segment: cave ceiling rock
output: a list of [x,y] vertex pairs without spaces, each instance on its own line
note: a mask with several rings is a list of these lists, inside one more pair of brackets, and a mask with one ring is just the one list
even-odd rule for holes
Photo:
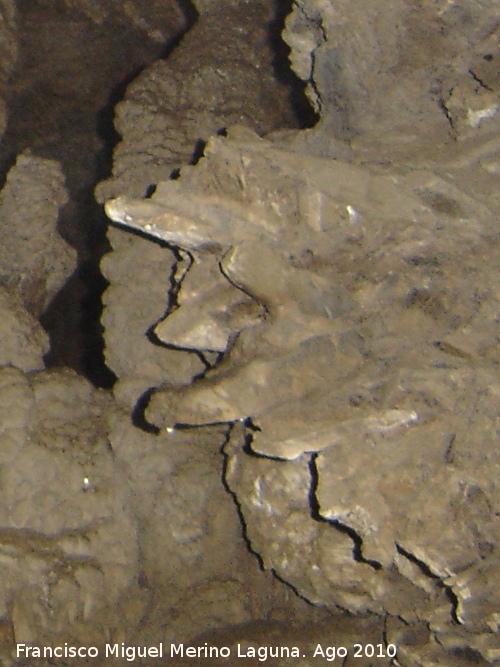
[[[220,290],[231,288],[226,278],[268,311],[261,324],[243,332],[237,327],[228,338],[225,322],[220,339],[240,337],[229,359],[247,359],[248,367],[240,372],[244,386],[235,391],[235,377],[221,374],[208,376],[206,386],[197,385],[180,403],[179,422],[232,420],[262,413],[264,403],[253,395],[252,383],[264,384],[273,375],[281,380],[271,384],[280,397],[279,385],[291,386],[292,368],[306,366],[308,354],[313,368],[322,368],[324,390],[338,371],[330,370],[313,343],[306,345],[308,338],[330,337],[332,350],[341,347],[344,367],[349,357],[352,369],[360,364],[363,352],[350,329],[349,315],[355,304],[348,284],[333,283],[328,272],[305,270],[308,262],[326,266],[342,242],[350,247],[373,236],[373,248],[387,242],[388,231],[378,223],[367,230],[366,218],[404,220],[389,242],[393,249],[393,259],[402,266],[432,263],[436,246],[434,213],[488,217],[489,210],[432,173],[424,171],[406,176],[407,187],[397,187],[399,178],[366,173],[358,167],[294,155],[294,168],[290,168],[285,151],[273,150],[270,143],[262,140],[235,142],[216,137],[207,145],[206,158],[199,167],[185,169],[181,179],[159,184],[154,195],[145,201],[120,198],[106,203],[107,213],[116,223],[188,250],[203,263],[213,262],[210,275],[220,279]],[[433,290],[416,288],[411,276],[402,275],[394,285],[377,279],[374,286],[366,279],[356,293],[357,302],[366,310],[403,300],[428,301],[405,314],[407,328],[417,324],[429,329]],[[197,308],[204,297],[209,304],[215,290],[211,281],[194,288],[197,300],[189,303]],[[168,338],[169,316],[158,327],[163,343],[177,344]],[[281,170],[283,181],[295,194],[293,200],[284,196],[285,186],[277,183],[276,170]],[[428,221],[417,230],[403,219],[418,216]],[[389,330],[376,344],[388,347],[394,342]],[[258,345],[262,356],[268,355],[270,359],[252,362],[251,356]],[[206,325],[197,311],[191,320],[196,330]],[[477,226],[460,231],[472,239],[479,233]],[[224,183],[232,198],[216,197]],[[237,404],[227,408],[226,395],[238,396]],[[385,271],[391,270],[389,260],[380,253],[380,261]],[[443,291],[436,278],[436,309],[440,307],[438,293]],[[414,418],[410,405],[405,418],[410,423]],[[439,242],[445,253],[446,240],[443,235]],[[267,409],[279,403],[279,398],[266,405]],[[180,318],[183,308],[177,309],[173,315]],[[190,318],[185,309],[184,324]]]
[[[175,423],[195,425],[234,422],[225,479],[238,500],[252,549],[260,555],[265,566],[314,603],[354,611],[394,614],[410,623],[423,618],[435,635],[457,645],[465,643],[488,659],[496,649],[497,598],[484,589],[498,542],[498,464],[494,442],[495,404],[500,390],[495,370],[498,359],[495,325],[500,296],[494,248],[498,245],[494,212],[470,191],[456,186],[455,175],[437,170],[356,165],[288,152],[238,127],[210,140],[198,165],[183,169],[178,180],[161,183],[149,200],[121,198],[107,202],[107,214],[119,226],[138,231],[153,241],[178,245],[210,276],[206,286],[190,284],[185,303],[180,282],[179,310],[192,308],[191,329],[197,330],[208,310],[199,306],[204,292],[220,314],[214,289],[229,295],[227,282],[265,311],[248,329],[235,325],[224,361],[189,387],[157,390],[146,413],[152,422],[171,433]],[[166,343],[169,316],[160,322]],[[226,320],[220,330],[222,339],[228,335]]]
[[0,194],[0,214],[2,219],[0,253],[1,281],[14,295],[18,296],[28,311],[37,317],[41,315],[76,267],[76,252],[58,235],[57,224],[59,213],[69,199],[64,182],[64,176],[58,162],[38,157],[27,151],[18,156],[16,163],[8,173],[6,183]]

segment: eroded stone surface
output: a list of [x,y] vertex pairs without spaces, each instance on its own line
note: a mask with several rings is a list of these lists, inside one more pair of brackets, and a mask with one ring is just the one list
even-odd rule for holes
[[0,358],[0,366],[14,366],[26,372],[44,369],[43,355],[49,351],[48,337],[39,324],[6,289],[0,289],[0,311],[2,315],[0,323],[0,337],[1,341]]
[[142,239],[124,239],[117,232],[110,237],[114,245],[114,252],[102,262],[103,273],[111,284],[104,297],[106,309],[103,318],[106,340],[106,362],[119,379],[114,388],[114,393],[118,401],[130,410],[134,409],[140,396],[153,387],[163,383],[185,384],[204,369],[204,364],[195,354],[187,355],[161,345],[161,341],[156,342],[153,321],[162,319],[167,308],[174,255],[166,249],[158,247]]
[[[317,128],[304,132],[282,132],[266,140],[241,127],[210,141],[197,168],[182,168],[180,180],[167,180],[172,168],[191,156],[194,138],[206,139],[217,123],[250,122],[248,86],[253,82],[263,95],[253,126],[264,132],[276,119],[259,64],[263,44],[234,33],[219,61],[204,61],[207,40],[220,45],[220,28],[241,28],[242,9],[258,13],[260,6],[235,1],[225,5],[232,22],[211,2],[198,2],[201,11],[214,11],[171,60],[149,67],[131,88],[117,113],[125,141],[117,152],[114,177],[102,185],[100,197],[120,195],[106,207],[111,218],[144,238],[109,232],[114,251],[102,265],[111,284],[106,296],[107,361],[119,378],[112,400],[70,373],[25,375],[13,367],[1,368],[2,488],[0,630],[13,626],[12,640],[179,642],[229,622],[244,625],[219,632],[225,644],[297,643],[306,654],[296,665],[316,664],[311,654],[319,629],[251,626],[254,618],[319,618],[338,608],[376,615],[373,628],[361,621],[321,626],[321,642],[395,642],[400,665],[458,665],[498,660],[498,503],[496,446],[498,275],[496,230],[498,153],[496,2],[353,3],[297,0],[286,26],[292,62],[322,118]],[[158,25],[171,5],[85,1],[68,3],[95,23],[130,21],[153,40],[165,38]],[[22,311],[4,299],[13,336],[5,338],[0,363],[38,371],[46,342]],[[38,188],[31,177],[5,214],[37,216],[24,200],[25,191],[52,202],[54,216],[64,197],[59,170],[45,167],[52,184]],[[259,554],[264,566],[317,606],[312,610],[274,577],[261,575],[248,548]],[[51,256],[38,238],[29,236],[30,256]],[[21,280],[24,254],[8,275]],[[6,228],[6,243],[19,234],[27,227]],[[191,57],[194,80],[185,82],[185,66]],[[219,424],[215,426],[180,430],[177,425]],[[234,495],[243,525],[239,524],[228,490]],[[248,61],[231,61],[238,48]],[[25,350],[10,343],[20,333]],[[87,34],[84,20],[73,34]]]
[[[107,204],[108,213],[120,225],[140,230],[153,239],[181,245],[199,262],[220,266],[220,295],[225,278],[265,309],[264,319],[250,328],[233,328],[224,361],[187,389],[156,391],[148,407],[147,418],[159,427],[220,422],[236,423],[228,453],[227,482],[238,500],[250,545],[270,568],[315,604],[341,607],[355,613],[391,614],[411,624],[424,619],[436,636],[480,652],[488,661],[496,652],[496,598],[478,592],[486,574],[477,566],[486,558],[495,563],[497,497],[493,438],[496,377],[495,313],[500,295],[496,286],[495,219],[489,207],[454,186],[454,175],[436,169],[408,169],[402,173],[294,155],[237,129],[226,139],[212,139],[199,166],[184,170],[179,180],[162,184],[148,201],[120,199]],[[201,299],[182,301],[182,281],[179,293],[180,312],[191,307],[191,327],[201,326],[206,313],[197,306]],[[214,281],[206,284],[206,295],[213,294]]]
[[197,22],[167,60],[159,60],[147,69],[128,87],[125,98],[116,108],[115,126],[123,139],[114,152],[113,177],[97,186],[97,199],[102,202],[125,192],[135,196],[143,196],[150,186],[167,179],[173,170],[199,156],[204,142],[214,133],[236,123],[244,123],[263,133],[282,127],[294,127],[296,123],[288,101],[289,90],[278,82],[273,71],[273,57],[270,29],[276,7],[268,0],[259,0],[249,3],[244,0],[234,0],[220,5],[214,2],[202,8]]
[[11,617],[15,641],[34,642],[53,639],[60,633],[90,638],[93,632],[90,619],[106,606],[110,610],[125,591],[133,585],[138,553],[136,525],[127,506],[127,491],[107,449],[100,414],[106,402],[92,396],[92,389],[85,381],[71,374],[38,375],[29,379],[16,369],[7,367],[1,370],[2,407],[5,413],[2,423],[2,501],[0,511],[0,537],[3,568],[1,598],[2,617]]
[[75,268],[76,253],[59,236],[56,226],[59,213],[68,200],[63,174],[57,162],[36,157],[27,152],[20,156],[8,175],[6,184],[0,195],[0,213],[2,217],[0,263],[2,284],[19,297],[29,311],[37,317],[41,314]]

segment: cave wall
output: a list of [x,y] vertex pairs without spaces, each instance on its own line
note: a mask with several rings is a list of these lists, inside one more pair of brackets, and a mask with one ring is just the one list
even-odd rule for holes
[[[301,79],[319,122],[305,130],[290,104],[290,90],[279,82],[270,30],[281,8],[270,2],[188,3],[47,2],[2,6],[5,41],[5,98],[12,119],[5,134],[5,184],[0,196],[3,215],[2,302],[4,337],[0,361],[2,404],[0,658],[10,661],[16,642],[97,644],[199,641],[299,644],[308,664],[316,641],[352,643],[358,638],[396,647],[398,665],[492,664],[498,659],[498,519],[496,401],[498,395],[496,218],[498,157],[497,2],[391,2],[380,5],[322,0],[293,1],[283,33],[296,76]],[[50,344],[37,320],[83,260],[99,266],[108,284],[103,297],[104,359],[115,380],[112,390],[99,389],[69,368],[45,369]],[[66,293],[78,337],[88,285],[79,273],[80,288]],[[57,67],[62,53],[71,55],[73,79]],[[103,165],[115,140],[112,169]],[[56,110],[51,114],[39,105],[47,98]],[[100,203],[112,224],[106,233]],[[110,109],[119,137],[110,132]],[[115,55],[101,68],[102,53]],[[34,38],[38,19],[47,19]]]
[[[494,10],[449,3],[447,7],[394,3],[381,8],[363,3],[296,2],[285,26],[293,67],[308,86],[309,98],[322,119],[311,130],[276,132],[263,139],[240,127],[228,129],[228,136],[210,139],[197,166],[182,168],[178,179],[157,183],[152,195],[139,199],[132,188],[106,204],[107,214],[116,225],[182,251],[174,278],[175,302],[150,321],[157,345],[224,356],[188,387],[150,386],[150,400],[141,404],[146,422],[164,433],[185,425],[230,424],[225,479],[238,504],[251,550],[258,552],[264,565],[315,605],[388,618],[388,637],[398,645],[399,664],[454,664],[460,651],[490,662],[497,656],[496,596],[486,583],[497,569],[495,446],[491,438],[496,390],[495,316],[497,308],[494,201],[490,166],[481,160],[495,149],[497,88],[480,83],[474,67],[495,61],[496,29]],[[469,154],[472,138],[484,147]]]

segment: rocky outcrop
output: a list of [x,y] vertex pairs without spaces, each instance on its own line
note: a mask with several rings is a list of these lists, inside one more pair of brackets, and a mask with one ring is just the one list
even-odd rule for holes
[[[89,67],[76,76],[58,75],[62,43],[66,48],[64,64],[77,65],[83,53],[103,61],[106,76],[119,63],[119,80],[141,61],[136,32],[142,29],[157,46],[175,31],[166,3],[151,3],[146,13],[140,3],[86,3],[65,3],[75,10],[74,21],[66,21],[64,4],[29,3],[23,11],[23,71],[9,89],[16,122],[10,126],[4,161],[25,148],[10,171],[0,199],[3,224],[2,288],[0,308],[4,316],[0,364],[2,480],[2,501],[0,505],[0,546],[2,569],[0,592],[0,660],[12,663],[16,642],[41,644],[70,643],[101,646],[104,641],[179,642],[227,622],[248,623],[263,617],[285,618],[306,613],[309,607],[271,576],[260,573],[243,540],[237,512],[220,476],[224,460],[220,450],[227,438],[227,425],[194,434],[175,432],[158,433],[143,420],[139,397],[146,401],[150,387],[167,382],[186,385],[215,361],[219,352],[191,353],[166,348],[148,331],[175,278],[176,254],[140,239],[130,239],[118,231],[111,235],[113,260],[105,260],[105,271],[112,284],[106,295],[106,325],[109,363],[119,378],[113,395],[97,390],[70,370],[44,371],[48,350],[47,337],[36,321],[57,295],[55,310],[67,316],[66,304],[80,312],[81,299],[60,299],[60,290],[74,269],[76,253],[59,238],[56,228],[60,226],[86,259],[89,247],[99,247],[99,233],[86,245],[91,230],[98,227],[91,210],[84,230],[71,227],[94,174],[94,160],[101,144],[94,136],[92,156],[87,149],[97,118],[84,110],[102,108],[107,99],[102,82]],[[116,25],[128,25],[133,38],[130,50],[117,46],[109,60],[96,54],[106,28],[116,19]],[[47,91],[50,99],[70,99],[53,114],[40,102]],[[257,66],[240,63],[235,68],[258,83]],[[137,308],[138,270],[146,281],[141,310]],[[262,93],[270,96],[272,76],[265,75]],[[247,17],[249,35],[254,14],[265,16],[261,6]],[[261,121],[272,108],[272,102],[265,99]],[[244,99],[242,77],[235,104]],[[61,155],[60,162],[34,154]],[[242,112],[231,108],[228,117],[240,118]],[[312,617],[323,618],[325,613],[313,611]],[[51,56],[38,57],[45,48]],[[127,41],[121,32],[117,44]]]
[[2,585],[0,593],[2,617],[10,616],[15,640],[27,643],[49,641],[61,633],[74,636],[81,634],[88,618],[102,607],[116,602],[121,592],[130,587],[136,570],[137,554],[136,529],[126,506],[126,490],[118,473],[114,474],[112,457],[105,440],[101,415],[106,399],[93,394],[91,387],[84,380],[68,373],[40,374],[29,378],[13,366],[1,369],[2,415],[2,492],[0,540],[2,545]]
[[[94,390],[85,380],[68,371],[23,374],[18,368],[4,366],[0,371],[2,498],[0,505],[0,541],[1,561],[0,611],[5,624],[11,625],[12,642],[42,645],[73,643],[101,647],[112,638],[116,641],[152,643],[186,641],[191,636],[219,626],[227,615],[229,598],[231,619],[241,624],[290,606],[287,594],[278,583],[262,578],[241,540],[238,517],[220,480],[220,448],[226,438],[225,428],[210,434],[211,447],[207,447],[207,435],[202,432],[196,434],[168,433],[156,436],[143,433],[131,424],[129,415],[116,409],[108,393]],[[0,652],[4,657],[15,648],[0,641]],[[299,601],[292,602],[298,610],[305,605]]]
[[110,285],[104,296],[105,309],[102,320],[105,329],[106,347],[105,353],[107,366],[113,371],[117,378],[113,393],[122,406],[133,412],[142,395],[146,401],[151,388],[167,382],[180,385],[190,383],[193,377],[203,372],[205,365],[195,352],[188,355],[158,344],[152,330],[152,323],[163,317],[167,307],[166,298],[171,286],[171,278],[175,257],[167,248],[160,248],[140,238],[125,239],[123,234],[112,230],[109,237],[113,245],[113,252],[102,261],[102,270]]
[[[149,199],[118,198],[107,203],[106,212],[117,225],[134,230],[158,244],[178,245],[192,260],[175,274],[175,308],[166,306],[166,317],[153,321],[151,331],[168,347],[222,352],[225,358],[189,387],[154,387],[144,416],[162,432],[173,432],[181,425],[232,424],[225,478],[241,512],[249,545],[269,568],[312,603],[357,614],[388,615],[409,627],[425,624],[428,636],[417,649],[421,659],[453,662],[445,650],[472,651],[493,662],[498,654],[496,594],[485,583],[496,567],[498,493],[494,439],[497,362],[495,324],[500,294],[496,285],[495,216],[487,205],[454,184],[462,175],[434,164],[424,168],[348,164],[291,152],[238,127],[225,138],[211,138],[199,166],[183,169],[179,180],[160,183]],[[401,647],[402,664],[412,665],[414,650],[406,632],[396,627],[394,643]]]
[[[191,160],[193,154],[211,134],[231,123],[246,122],[263,132],[294,123],[288,103],[288,89],[278,86],[273,73],[272,60],[273,56],[267,26],[273,15],[269,2],[252,3],[230,2],[221,7],[200,7],[200,18],[167,60],[159,60],[149,67],[128,87],[125,99],[116,106],[115,126],[123,138],[114,153],[113,176],[97,186],[97,197],[100,201],[125,191],[142,197],[156,182],[169,178],[174,169]],[[111,284],[105,296],[106,310],[103,321],[106,329],[106,362],[119,379],[114,393],[125,406],[135,406],[141,394],[146,401],[149,389],[162,383],[187,384],[214,362],[223,342],[219,342],[201,358],[189,342],[183,348],[192,350],[189,356],[165,347],[152,331],[150,322],[163,319],[166,310],[165,293],[170,290],[175,256],[136,238],[123,239],[123,235],[113,233],[109,236],[115,251],[102,265],[103,273]],[[180,344],[186,325],[182,308],[176,318]],[[130,278],[138,273],[149,277],[142,283]],[[157,285],[156,297],[152,299],[147,285]],[[144,316],[137,311],[137,299],[141,300]],[[189,271],[193,285],[193,271]]]
[[48,337],[40,325],[30,313],[20,304],[18,299],[2,288],[0,292],[0,311],[2,315],[0,323],[0,338],[1,342],[0,357],[0,367],[7,366],[14,366],[25,372],[44,369],[43,357],[49,350]]
[[[468,654],[480,663],[498,661],[497,593],[498,494],[495,428],[497,385],[496,318],[500,297],[496,282],[496,192],[488,177],[496,171],[496,37],[492,17],[458,2],[423,7],[433,29],[424,36],[413,5],[395,2],[383,8],[296,1],[285,32],[296,72],[308,85],[309,97],[322,119],[316,128],[298,133],[279,133],[265,140],[240,126],[210,140],[197,167],[184,167],[176,181],[157,170],[152,196],[138,199],[140,181],[105,206],[113,222],[149,240],[171,261],[170,247],[178,248],[169,293],[150,321],[149,336],[161,348],[217,356],[191,385],[152,384],[136,404],[144,422],[161,434],[199,425],[227,424],[224,477],[240,511],[248,545],[265,566],[316,606],[386,618],[385,643],[396,645],[398,665],[455,664]],[[476,195],[478,182],[489,197]],[[479,22],[468,22],[476,10]]]
[[[106,361],[118,379],[112,392],[99,391],[69,370],[44,371],[47,338],[35,321],[73,269],[74,257],[55,235],[67,197],[62,171],[69,176],[74,202],[84,200],[93,177],[74,146],[102,146],[86,108],[102,109],[109,89],[86,68],[83,77],[48,79],[50,91],[73,91],[78,129],[63,116],[32,112],[43,137],[36,146],[48,156],[63,135],[66,147],[62,164],[23,152],[10,172],[0,199],[3,224],[0,375],[0,554],[0,661],[11,662],[14,642],[101,644],[110,640],[127,644],[214,643],[233,647],[296,646],[298,655],[280,656],[273,663],[314,665],[333,656],[316,652],[319,645],[350,647],[343,664],[388,665],[394,657],[402,667],[498,663],[498,465],[496,423],[498,384],[497,188],[498,154],[497,27],[493,3],[391,1],[385,4],[295,0],[285,31],[293,65],[321,119],[315,128],[264,133],[295,122],[273,77],[268,39],[269,2],[198,2],[199,21],[169,58],[147,66],[117,107],[116,125],[122,136],[111,176],[97,191],[114,225],[107,235],[113,250],[104,258]],[[116,50],[106,75],[144,64],[136,33],[145,34],[156,50],[196,8],[165,3],[70,1],[52,6],[51,23],[38,21],[44,4],[29,3],[24,25],[42,44],[55,25],[68,39],[68,55],[97,58],[91,34],[104,39],[107,25],[124,27],[117,45],[132,40],[139,50]],[[21,81],[15,109],[34,108],[40,89]],[[37,81],[45,69],[35,47],[27,57]],[[353,656],[355,644],[377,647],[377,655]],[[23,131],[25,116],[10,140],[33,143]],[[66,29],[61,19],[67,8],[79,16]],[[7,12],[5,25],[14,33],[14,17]],[[86,151],[87,166],[97,153]]]
[[496,18],[499,3],[457,1],[416,3],[393,0],[381,6],[362,0],[353,3],[316,0],[295,0],[282,37],[291,46],[291,64],[298,76],[306,82],[308,97],[321,116],[321,123],[327,131],[321,150],[325,152],[333,137],[348,139],[366,151],[368,145],[385,146],[385,150],[409,152],[411,145],[415,146],[415,158],[420,160],[426,151],[438,156],[435,147],[448,134],[450,138],[466,133],[473,134],[478,126],[495,116],[498,99],[497,67],[498,29]]

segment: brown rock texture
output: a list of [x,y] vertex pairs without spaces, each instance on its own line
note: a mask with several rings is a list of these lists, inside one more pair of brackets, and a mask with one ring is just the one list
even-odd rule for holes
[[[178,424],[233,423],[225,480],[237,499],[251,548],[260,554],[265,565],[316,605],[401,618],[408,625],[424,620],[440,644],[476,651],[490,661],[496,654],[496,597],[484,583],[497,566],[498,499],[494,437],[497,362],[495,324],[500,295],[496,286],[495,219],[487,205],[458,189],[448,170],[408,168],[395,179],[395,171],[290,153],[240,129],[210,141],[199,166],[183,170],[180,180],[161,183],[150,200],[117,199],[107,203],[107,212],[117,224],[137,230],[157,241],[177,244],[193,255],[193,264],[181,281],[178,302],[192,326],[184,332],[183,346],[211,350],[215,340],[226,340],[225,360],[188,388],[155,390],[146,413],[147,421],[170,432]],[[246,323],[233,315],[231,286],[242,291],[238,302],[256,301]],[[174,346],[168,312],[156,329],[163,343]],[[194,290],[191,275],[213,275]],[[294,199],[282,198],[283,192],[295,192]]]
[[145,70],[128,88],[125,98],[116,108],[115,125],[123,140],[114,152],[113,177],[97,187],[97,199],[102,202],[125,191],[136,196],[143,196],[150,186],[169,177],[173,170],[199,156],[203,144],[211,134],[236,123],[245,123],[262,133],[284,127],[294,127],[295,121],[289,105],[289,89],[277,83],[273,70],[273,54],[269,28],[273,15],[273,5],[267,0],[257,0],[251,3],[241,0],[220,4],[212,3],[209,10],[201,13],[197,22],[167,59],[158,61]]
[[[180,425],[230,423],[225,479],[239,506],[249,547],[260,555],[263,564],[315,605],[392,618],[388,634],[398,647],[399,664],[452,664],[460,651],[492,663],[498,658],[496,593],[491,585],[497,566],[498,497],[494,430],[497,375],[496,314],[498,307],[495,196],[478,195],[473,184],[486,184],[493,168],[482,160],[494,152],[495,114],[467,115],[471,133],[458,130],[443,99],[423,97],[439,150],[416,127],[404,145],[404,123],[398,125],[381,160],[383,138],[357,122],[361,109],[356,88],[341,94],[353,105],[344,109],[350,144],[342,148],[334,134],[330,147],[337,160],[328,159],[328,143],[339,121],[338,87],[323,73],[339,58],[351,58],[355,68],[349,83],[373,95],[375,115],[379,104],[396,113],[381,91],[394,76],[395,62],[370,21],[362,24],[380,53],[381,75],[375,82],[364,71],[363,49],[370,49],[370,41],[359,41],[359,54],[343,43],[329,3],[295,3],[295,18],[313,17],[327,45],[330,28],[337,46],[319,46],[309,74],[325,110],[318,127],[299,134],[282,133],[265,140],[242,128],[229,129],[227,138],[211,138],[197,167],[183,167],[179,179],[161,182],[149,199],[120,197],[107,203],[106,212],[116,224],[189,253],[191,264],[177,272],[176,301],[154,325],[157,337],[167,346],[223,353],[223,360],[188,387],[155,387],[145,414],[147,422],[173,433]],[[480,146],[457,161],[457,140],[465,147],[473,132]],[[429,82],[429,69],[416,67],[418,77]],[[485,32],[470,39],[482,45]],[[422,147],[418,163],[414,159],[419,141]],[[377,29],[384,33],[383,11]],[[411,26],[411,11],[402,12]]]
[[[13,666],[31,663],[15,657],[15,643],[99,646],[97,664],[130,665],[127,655],[104,660],[104,646],[164,646],[165,657],[154,664],[311,666],[333,662],[349,667],[486,665],[500,662],[499,630],[498,349],[498,178],[499,166],[498,1],[294,0],[282,35],[291,48],[290,62],[319,118],[316,126],[300,130],[285,87],[277,82],[275,28],[284,11],[269,1],[176,3],[105,0],[21,0],[1,5],[2,73],[12,121],[5,136],[0,301],[0,662]],[[102,319],[106,363],[117,379],[111,391],[97,388],[68,368],[46,370],[43,364],[54,352],[37,320],[56,301],[54,312],[85,314],[84,263],[91,263],[95,280],[107,281]],[[76,254],[57,235],[60,228],[78,249],[80,290],[60,292],[76,264]],[[121,138],[114,151],[113,173],[106,172],[104,149],[111,151],[110,112],[117,101],[115,123]],[[98,179],[97,196],[112,223],[105,240],[102,213],[91,194]],[[203,657],[205,646],[228,647],[228,659]],[[181,644],[202,648],[200,656],[170,655]],[[84,661],[39,659],[35,664],[89,664]]]
[[69,199],[64,182],[64,176],[58,163],[34,156],[27,152],[20,155],[7,177],[7,182],[0,195],[0,214],[2,218],[0,260],[2,284],[17,294],[27,309],[35,316],[40,316],[68,278],[75,267],[76,254],[59,236],[56,226],[59,213]]

